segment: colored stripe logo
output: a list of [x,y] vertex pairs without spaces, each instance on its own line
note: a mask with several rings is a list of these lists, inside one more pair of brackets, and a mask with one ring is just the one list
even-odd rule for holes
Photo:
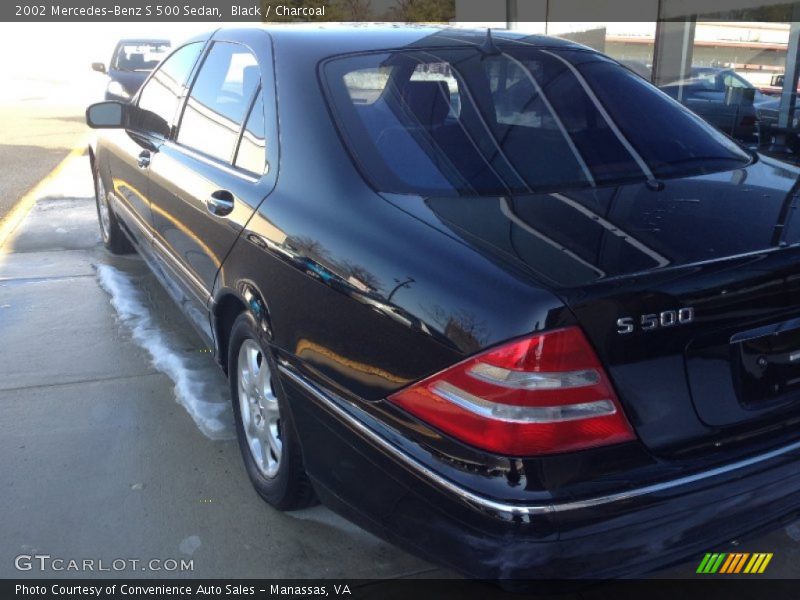
[[706,553],[704,557],[697,568],[696,573],[701,574],[759,574],[764,573],[773,556],[773,553]]

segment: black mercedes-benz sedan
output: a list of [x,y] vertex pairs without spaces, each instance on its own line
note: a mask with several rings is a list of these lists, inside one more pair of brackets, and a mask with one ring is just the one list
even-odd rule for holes
[[258,493],[278,509],[291,510],[319,499],[369,530],[439,564],[482,578],[616,577],[640,574],[677,561],[696,557],[737,536],[773,526],[800,513],[800,230],[798,169],[745,150],[627,68],[592,50],[563,40],[511,33],[416,27],[288,27],[220,30],[178,46],[128,104],[105,102],[88,107],[87,122],[102,131],[90,152],[102,238],[111,253],[138,250],[210,345],[228,376],[244,465]]

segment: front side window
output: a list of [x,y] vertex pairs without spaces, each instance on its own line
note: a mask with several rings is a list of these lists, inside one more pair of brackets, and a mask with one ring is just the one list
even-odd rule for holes
[[588,50],[544,48],[506,42],[498,54],[487,55],[476,49],[440,49],[388,52],[332,59],[322,66],[331,109],[350,151],[374,186],[381,191],[430,195],[500,195],[615,184],[629,181],[674,177],[731,169],[750,163],[750,157],[731,141],[638,76],[604,56]]
[[202,41],[186,45],[174,52],[157,70],[141,90],[137,106],[144,111],[136,128],[165,137],[169,135],[170,128],[180,101],[181,94],[196,61],[203,47]]
[[751,87],[746,81],[732,73],[726,73],[723,78],[723,82],[725,87],[747,88]]
[[225,42],[216,42],[205,59],[190,92],[177,135],[177,142],[210,156],[226,162],[232,162],[242,124],[260,83],[260,73],[256,57],[243,45]]

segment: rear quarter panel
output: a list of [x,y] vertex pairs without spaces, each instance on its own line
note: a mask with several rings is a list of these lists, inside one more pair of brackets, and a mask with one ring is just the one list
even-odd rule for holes
[[553,295],[533,284],[523,271],[479,253],[462,242],[424,223],[381,198],[362,180],[344,147],[329,114],[317,79],[318,49],[303,50],[303,45],[281,46],[281,38],[274,39],[280,140],[280,169],[276,188],[253,215],[222,269],[217,289],[234,291],[241,296],[248,286],[260,294],[269,315],[272,343],[285,355],[327,385],[363,400],[377,400],[410,383],[442,369],[488,346],[532,331],[563,324],[572,318]]

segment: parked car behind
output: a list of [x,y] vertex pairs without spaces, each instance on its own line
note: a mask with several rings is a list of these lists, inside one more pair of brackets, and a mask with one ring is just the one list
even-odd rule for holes
[[594,50],[549,37],[425,27],[286,27],[271,29],[223,29],[188,41],[163,62],[129,104],[105,101],[87,109],[88,124],[105,131],[90,151],[102,237],[110,252],[139,251],[211,347],[228,376],[243,463],[256,491],[276,508],[290,510],[320,500],[372,531],[424,557],[474,577],[612,577],[637,574],[704,553],[744,533],[770,526],[800,511],[800,221],[792,209],[799,170],[745,150],[634,73]]
[[[763,125],[772,126],[777,126],[778,124],[781,98],[779,97],[772,97],[759,104],[757,108],[758,119]],[[797,109],[790,125],[795,128],[800,127],[800,114],[797,114]]]
[[107,66],[100,62],[92,63],[93,70],[106,74],[108,78],[105,94],[105,100],[128,101],[138,90],[149,74],[168,53],[171,45],[170,40],[160,39],[123,39],[117,43]]
[[685,105],[714,126],[734,138],[748,142],[756,141],[756,123],[757,119],[756,106],[769,99],[742,76],[729,69],[710,67],[692,67],[690,77],[662,86],[662,90]]

